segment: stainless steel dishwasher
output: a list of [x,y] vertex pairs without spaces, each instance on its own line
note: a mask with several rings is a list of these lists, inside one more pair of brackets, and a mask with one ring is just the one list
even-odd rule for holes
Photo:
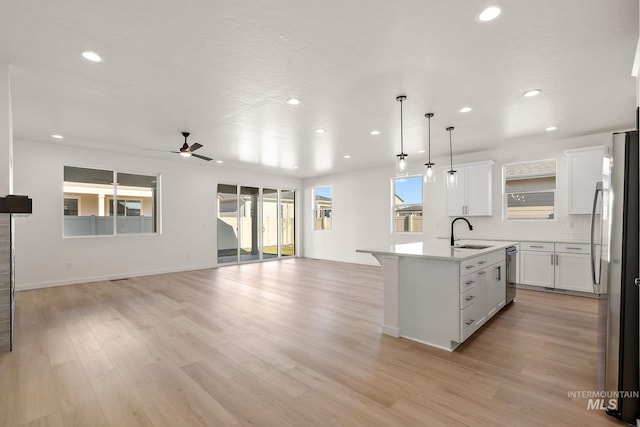
[[516,274],[516,258],[518,250],[517,250],[516,246],[510,246],[506,248],[506,304],[512,303],[516,295],[516,283],[517,279]]

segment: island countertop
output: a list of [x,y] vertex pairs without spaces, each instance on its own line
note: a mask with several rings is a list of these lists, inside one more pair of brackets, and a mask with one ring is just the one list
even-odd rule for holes
[[[389,255],[436,259],[454,261],[460,261],[499,250],[517,244],[517,242],[484,240],[470,240],[456,241],[456,245],[452,248],[449,244],[449,241],[444,239],[434,239],[434,240],[395,244],[389,246],[385,248],[368,248],[356,249],[356,252],[363,253],[370,253],[374,255]],[[479,249],[469,249],[459,247],[466,245],[478,245],[487,246],[487,248]]]

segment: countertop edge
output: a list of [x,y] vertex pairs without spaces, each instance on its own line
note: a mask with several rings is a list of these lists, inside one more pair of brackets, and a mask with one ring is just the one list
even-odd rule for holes
[[[356,253],[369,253],[373,255],[380,255],[417,258],[430,259],[434,259],[446,261],[460,262],[469,259],[507,248],[518,243],[517,241],[506,241],[474,240],[474,242],[482,242],[493,245],[489,248],[477,250],[475,249],[457,249],[460,251],[468,251],[468,253],[455,256],[450,256],[435,254],[430,254],[426,253],[420,254],[394,251],[379,249],[367,249],[369,248],[356,249]],[[467,240],[460,242],[461,245]]]

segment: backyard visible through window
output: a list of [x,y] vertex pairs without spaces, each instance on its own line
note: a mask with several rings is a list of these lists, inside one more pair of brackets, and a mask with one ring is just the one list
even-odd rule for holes
[[393,232],[422,232],[423,228],[423,200],[422,185],[423,181],[422,176],[414,176],[403,178],[394,178],[392,183],[393,187]]
[[[140,233],[155,233],[157,229],[157,186],[158,176],[118,173],[113,171],[64,166],[64,236],[83,236]],[[114,203],[116,207],[114,216]]]
[[241,186],[230,184],[218,184],[217,191],[217,234],[218,264],[259,261],[287,256],[295,256],[295,191],[266,188]]
[[530,162],[508,164],[504,166],[504,177],[505,181],[504,190],[504,215],[507,220],[536,220],[553,219],[554,215],[556,180],[556,163],[555,159]]
[[314,188],[314,230],[331,230],[332,226],[332,188],[329,186],[319,186]]

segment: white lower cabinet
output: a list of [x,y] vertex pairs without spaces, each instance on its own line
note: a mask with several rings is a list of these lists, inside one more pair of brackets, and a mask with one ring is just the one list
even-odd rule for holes
[[498,251],[460,262],[460,301],[459,305],[460,315],[460,342],[464,341],[505,305],[506,298],[505,255],[504,251]]
[[555,286],[558,289],[571,290],[576,291],[593,293],[592,278],[590,272],[590,257],[586,254],[564,253],[556,253]]
[[492,266],[491,266],[485,276],[485,281],[487,292],[488,314],[489,317],[498,312],[506,303],[506,264],[504,261]]
[[539,251],[521,250],[520,257],[520,283],[532,286],[549,287],[554,288],[555,277],[554,252]]
[[520,261],[520,283],[525,285],[592,293],[593,291],[590,274],[590,266],[589,245],[583,244],[574,244],[543,242],[521,242]]

